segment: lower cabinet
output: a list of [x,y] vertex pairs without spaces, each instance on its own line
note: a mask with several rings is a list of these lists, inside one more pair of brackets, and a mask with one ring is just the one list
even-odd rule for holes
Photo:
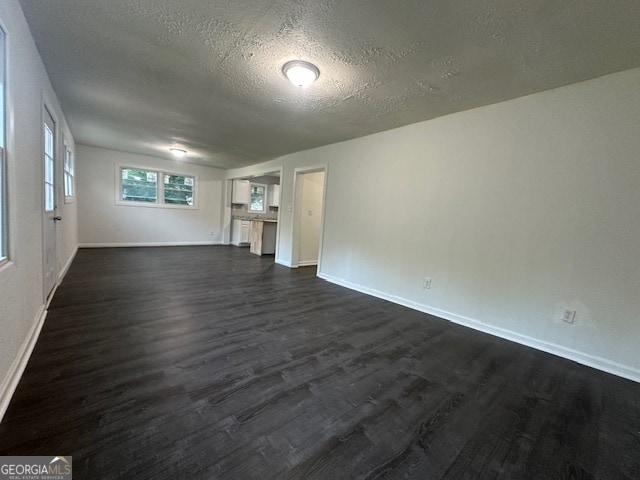
[[250,252],[258,255],[269,254],[275,254],[276,233],[277,229],[275,222],[253,221],[251,229],[251,239]]
[[232,221],[231,244],[237,246],[248,246],[250,242],[250,228],[251,222],[246,220],[234,219]]
[[250,252],[258,255],[269,254],[275,254],[277,223],[272,221],[232,219],[231,228],[231,244],[237,246],[250,246]]
[[275,254],[277,228],[276,223],[265,223],[263,231],[262,254]]

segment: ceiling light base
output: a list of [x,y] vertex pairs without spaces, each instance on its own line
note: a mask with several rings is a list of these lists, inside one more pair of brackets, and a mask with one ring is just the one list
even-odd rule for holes
[[294,60],[288,62],[283,65],[282,70],[283,74],[295,85],[302,88],[311,85],[318,78],[320,73],[318,68],[314,65],[308,62],[300,60]]

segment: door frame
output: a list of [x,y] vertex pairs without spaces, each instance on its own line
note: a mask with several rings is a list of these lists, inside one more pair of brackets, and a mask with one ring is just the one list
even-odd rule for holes
[[279,264],[279,253],[281,225],[281,214],[283,207],[282,194],[284,170],[284,166],[278,166],[269,168],[265,167],[244,175],[240,174],[234,176],[230,176],[226,178],[225,202],[223,202],[223,244],[230,245],[232,240],[231,223],[232,225],[232,196],[233,180],[242,179],[251,180],[252,177],[259,177],[267,175],[278,174],[280,179],[280,200],[277,214],[276,233],[275,258],[275,262]]
[[293,189],[294,193],[294,197],[291,230],[292,237],[291,250],[291,259],[290,266],[293,268],[299,268],[300,234],[300,229],[302,205],[302,176],[306,174],[324,172],[324,180],[322,194],[322,207],[319,238],[317,272],[321,272],[322,264],[325,220],[326,216],[326,203],[328,179],[328,164],[320,164],[306,167],[299,167],[294,169]]
[[[58,235],[57,222],[55,218],[58,214],[60,202],[60,181],[58,177],[60,170],[59,132],[60,128],[58,119],[46,98],[43,91],[41,114],[40,133],[40,149],[41,179],[40,186],[41,198],[40,207],[42,210],[42,267],[43,275],[42,286],[44,303],[48,304],[52,298],[57,288],[59,279],[58,256]],[[54,123],[53,140],[53,152],[54,156],[53,163],[53,200],[54,206],[52,212],[45,212],[44,176],[45,174],[45,167],[44,162],[45,150],[44,126],[46,121],[47,113]],[[53,233],[52,237],[53,245],[53,284],[50,289],[47,283],[47,246],[48,242],[46,225],[48,221],[53,221]]]

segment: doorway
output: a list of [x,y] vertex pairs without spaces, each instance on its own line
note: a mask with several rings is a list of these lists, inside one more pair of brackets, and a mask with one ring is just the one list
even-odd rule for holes
[[296,170],[295,177],[295,223],[296,227],[294,231],[294,266],[306,266],[319,265],[321,254],[322,234],[324,214],[324,203],[326,176],[326,167],[307,170]]
[[45,301],[49,298],[57,282],[56,230],[56,221],[60,219],[56,215],[56,170],[55,166],[56,160],[56,123],[45,106],[43,125],[43,257],[44,289]]

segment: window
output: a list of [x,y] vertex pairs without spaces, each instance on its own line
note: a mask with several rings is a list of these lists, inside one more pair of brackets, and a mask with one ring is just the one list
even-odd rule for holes
[[44,208],[45,212],[50,212],[54,210],[55,206],[55,195],[54,172],[54,152],[55,138],[54,133],[50,125],[46,121],[44,124]]
[[250,191],[250,197],[249,212],[255,212],[266,213],[266,185],[256,184],[251,184]]
[[171,204],[186,205],[193,206],[194,177],[166,174],[165,172],[164,177],[164,194],[163,196],[165,204]]
[[139,202],[156,203],[157,199],[157,172],[131,168],[122,168],[121,196],[121,200],[126,201]]
[[2,29],[0,29],[0,263],[7,257],[7,220],[6,203],[6,173],[5,136],[5,87],[6,83],[5,76],[5,42],[4,44],[5,35]]
[[118,204],[130,204],[137,203],[141,205],[161,207],[195,207],[196,177],[132,167],[120,167],[120,182]]
[[71,199],[75,196],[74,185],[74,164],[73,157],[72,153],[67,145],[65,143],[64,148],[64,185],[65,201],[69,201]]

